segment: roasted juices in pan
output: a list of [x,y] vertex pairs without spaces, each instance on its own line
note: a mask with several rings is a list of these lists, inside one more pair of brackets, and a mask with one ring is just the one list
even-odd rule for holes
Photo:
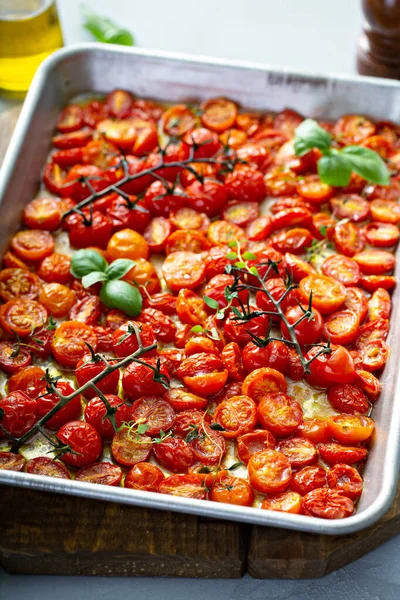
[[0,468],[86,482],[173,495],[332,519],[350,517],[363,490],[362,472],[374,426],[372,407],[380,398],[379,376],[389,356],[388,334],[400,216],[400,130],[391,122],[376,123],[361,115],[346,115],[333,122],[315,122],[288,108],[277,114],[248,113],[229,99],[213,97],[199,105],[165,106],[116,89],[103,99],[78,101],[65,107],[59,117],[52,150],[43,171],[40,192],[23,210],[21,230],[12,237],[0,271],[1,381],[0,420]]

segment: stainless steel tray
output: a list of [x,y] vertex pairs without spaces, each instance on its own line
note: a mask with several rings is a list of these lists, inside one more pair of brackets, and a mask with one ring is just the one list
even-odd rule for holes
[[[139,96],[175,102],[225,95],[249,108],[278,111],[285,107],[291,107],[308,116],[334,119],[342,114],[354,112],[369,115],[375,119],[400,120],[400,84],[394,81],[334,75],[320,75],[271,67],[267,65],[237,62],[92,44],[83,44],[58,51],[45,61],[37,72],[28,94],[6,156],[0,176],[0,252],[4,251],[10,237],[19,225],[22,209],[36,192],[40,173],[49,150],[51,137],[60,108],[74,96],[87,92],[106,92],[116,88],[128,89]],[[374,411],[376,434],[365,470],[365,489],[355,515],[341,521],[333,521],[164,495],[62,480],[16,472],[0,471],[0,483],[162,509],[324,534],[348,534],[367,527],[377,521],[389,508],[397,487],[400,441],[400,384],[398,374],[398,359],[400,351],[400,338],[394,334],[400,330],[400,288],[394,292],[394,308],[389,339],[392,352],[383,376],[383,393]]]

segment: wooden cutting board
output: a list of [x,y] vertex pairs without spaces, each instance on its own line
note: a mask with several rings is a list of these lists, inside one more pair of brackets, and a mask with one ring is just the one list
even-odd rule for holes
[[[246,571],[255,578],[316,578],[331,572],[361,557],[400,531],[400,488],[390,510],[377,524],[357,534],[337,537],[323,536],[203,518],[189,515],[129,506],[3,485],[0,494],[0,565],[10,573],[71,575],[192,577],[205,578],[240,578]],[[16,107],[0,115],[0,164],[3,158],[21,108]]]

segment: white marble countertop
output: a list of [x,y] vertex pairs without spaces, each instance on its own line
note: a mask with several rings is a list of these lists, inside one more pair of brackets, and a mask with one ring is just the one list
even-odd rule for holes
[[[85,0],[88,6],[111,17],[133,32],[138,46],[237,59],[255,60],[323,72],[355,73],[355,45],[361,29],[361,16],[359,0],[233,0],[206,0],[196,3],[191,0],[152,0],[141,2],[130,0]],[[252,580],[247,576],[240,580],[201,580],[146,578],[139,579],[11,576],[0,574],[0,600],[46,600],[55,597],[59,600],[125,600],[129,598],[175,600],[202,600],[206,598],[241,600],[245,598],[249,600],[395,600],[400,599],[400,572],[398,566],[400,551],[400,535],[358,561],[322,579],[282,581],[276,580]],[[66,45],[91,39],[91,35],[81,28],[80,0],[57,0]],[[9,104],[0,98],[0,110]]]

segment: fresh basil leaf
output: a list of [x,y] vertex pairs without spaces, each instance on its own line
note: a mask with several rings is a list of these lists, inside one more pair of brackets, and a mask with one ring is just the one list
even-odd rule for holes
[[207,306],[208,306],[213,309],[218,309],[219,307],[219,305],[217,301],[207,296],[203,296],[203,299]]
[[344,155],[351,165],[352,170],[369,182],[381,185],[389,185],[389,173],[385,163],[378,153],[368,148],[357,146],[347,146],[341,150],[340,154]]
[[328,155],[321,157],[318,162],[318,173],[322,181],[327,184],[333,186],[347,186],[350,180],[352,169],[351,165],[347,159],[337,152],[333,152]]
[[87,249],[82,249],[75,252],[72,257],[70,271],[73,276],[79,279],[95,271],[99,271],[103,272],[107,269],[108,264],[104,257],[100,253],[95,250]]
[[135,265],[135,261],[128,259],[123,258],[114,260],[107,268],[106,271],[107,279],[110,280],[120,279],[130,271]]
[[294,148],[297,156],[302,156],[313,148],[318,148],[322,150],[326,150],[330,148],[331,144],[331,137],[329,133],[319,126],[317,122],[312,119],[306,119],[295,129],[295,135]]
[[129,31],[120,27],[112,20],[102,15],[95,13],[85,6],[83,6],[82,11],[85,18],[84,27],[90,32],[101,42],[115,44],[130,46],[134,46],[134,37]]
[[107,277],[106,273],[99,271],[94,271],[82,277],[82,284],[84,288],[87,288],[101,281],[106,281]]
[[100,292],[100,300],[109,308],[116,308],[123,311],[128,315],[134,317],[138,316],[140,314],[142,306],[142,298],[139,290],[128,283],[129,282],[118,280],[111,280],[104,284]]

